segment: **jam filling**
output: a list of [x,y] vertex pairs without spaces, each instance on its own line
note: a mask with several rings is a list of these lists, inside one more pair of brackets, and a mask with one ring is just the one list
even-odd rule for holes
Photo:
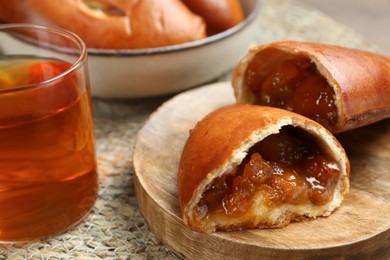
[[332,200],[335,187],[336,179],[340,173],[339,165],[318,146],[311,135],[298,128],[290,126],[284,126],[278,134],[270,135],[251,148],[241,164],[230,172],[221,177],[216,179],[206,187],[201,199],[196,207],[196,217],[199,221],[217,215],[239,217],[245,215],[250,209],[257,194],[261,194],[265,199],[265,206],[274,207],[284,203],[295,205],[310,203],[314,205],[323,205]]
[[[273,62],[271,68],[264,69],[255,62],[250,63],[246,77],[246,82],[256,97],[258,104],[286,109],[305,116],[314,120],[328,128],[336,124],[337,116],[337,111],[335,103],[335,94],[333,88],[329,85],[324,77],[318,71],[315,64],[311,62],[309,58],[297,55],[290,55],[285,59],[278,62]],[[266,56],[262,58],[270,58]]]

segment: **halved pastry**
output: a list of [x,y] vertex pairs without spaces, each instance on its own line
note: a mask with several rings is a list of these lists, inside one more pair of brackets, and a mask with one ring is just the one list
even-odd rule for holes
[[318,122],[334,133],[341,132],[366,125],[390,117],[390,59],[384,56],[360,50],[323,44],[288,41],[284,41],[256,47],[250,50],[237,66],[234,73],[232,81],[235,92],[235,96],[238,103],[251,103],[282,108],[301,114]]
[[344,150],[331,133],[319,124],[298,114],[276,108],[244,104],[233,104],[215,110],[200,121],[191,131],[183,150],[179,165],[178,180],[178,194],[184,222],[191,229],[202,232],[213,232],[217,230],[239,230],[253,228],[271,228],[287,226],[291,221],[296,221],[330,215],[341,203],[344,195],[349,189],[349,162]]

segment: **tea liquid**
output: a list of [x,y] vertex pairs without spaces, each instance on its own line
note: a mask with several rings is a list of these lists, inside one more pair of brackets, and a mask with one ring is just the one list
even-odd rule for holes
[[[44,236],[61,231],[82,219],[88,212],[92,206],[97,196],[97,179],[93,123],[89,89],[85,87],[86,82],[82,71],[75,71],[59,79],[53,79],[72,65],[56,60],[47,60],[34,57],[15,57],[7,60],[0,60],[0,241],[20,241]],[[33,84],[47,80],[46,84],[38,87]],[[26,86],[18,89],[13,88],[22,85]]]

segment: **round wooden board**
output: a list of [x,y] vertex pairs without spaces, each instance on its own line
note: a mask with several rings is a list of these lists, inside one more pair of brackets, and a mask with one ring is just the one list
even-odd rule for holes
[[388,120],[336,136],[345,148],[351,162],[351,189],[340,207],[331,216],[300,223],[292,223],[283,229],[249,230],[237,232],[217,232],[213,234],[204,234],[191,231],[183,223],[177,198],[176,175],[182,148],[188,136],[189,130],[204,116],[220,106],[234,102],[233,92],[229,82],[222,82],[209,85],[182,93],[163,104],[149,119],[137,135],[133,157],[135,173],[134,178],[137,198],[141,212],[151,229],[161,241],[179,256],[200,259],[241,259],[294,258],[347,257],[373,257],[382,259],[390,257],[390,123]]

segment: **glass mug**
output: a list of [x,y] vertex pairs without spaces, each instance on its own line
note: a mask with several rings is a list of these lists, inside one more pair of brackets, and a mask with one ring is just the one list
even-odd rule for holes
[[42,238],[64,230],[82,220],[91,209],[96,199],[98,191],[92,108],[87,63],[87,54],[85,45],[79,37],[70,32],[41,26],[22,24],[0,25],[0,242],[16,242]]

